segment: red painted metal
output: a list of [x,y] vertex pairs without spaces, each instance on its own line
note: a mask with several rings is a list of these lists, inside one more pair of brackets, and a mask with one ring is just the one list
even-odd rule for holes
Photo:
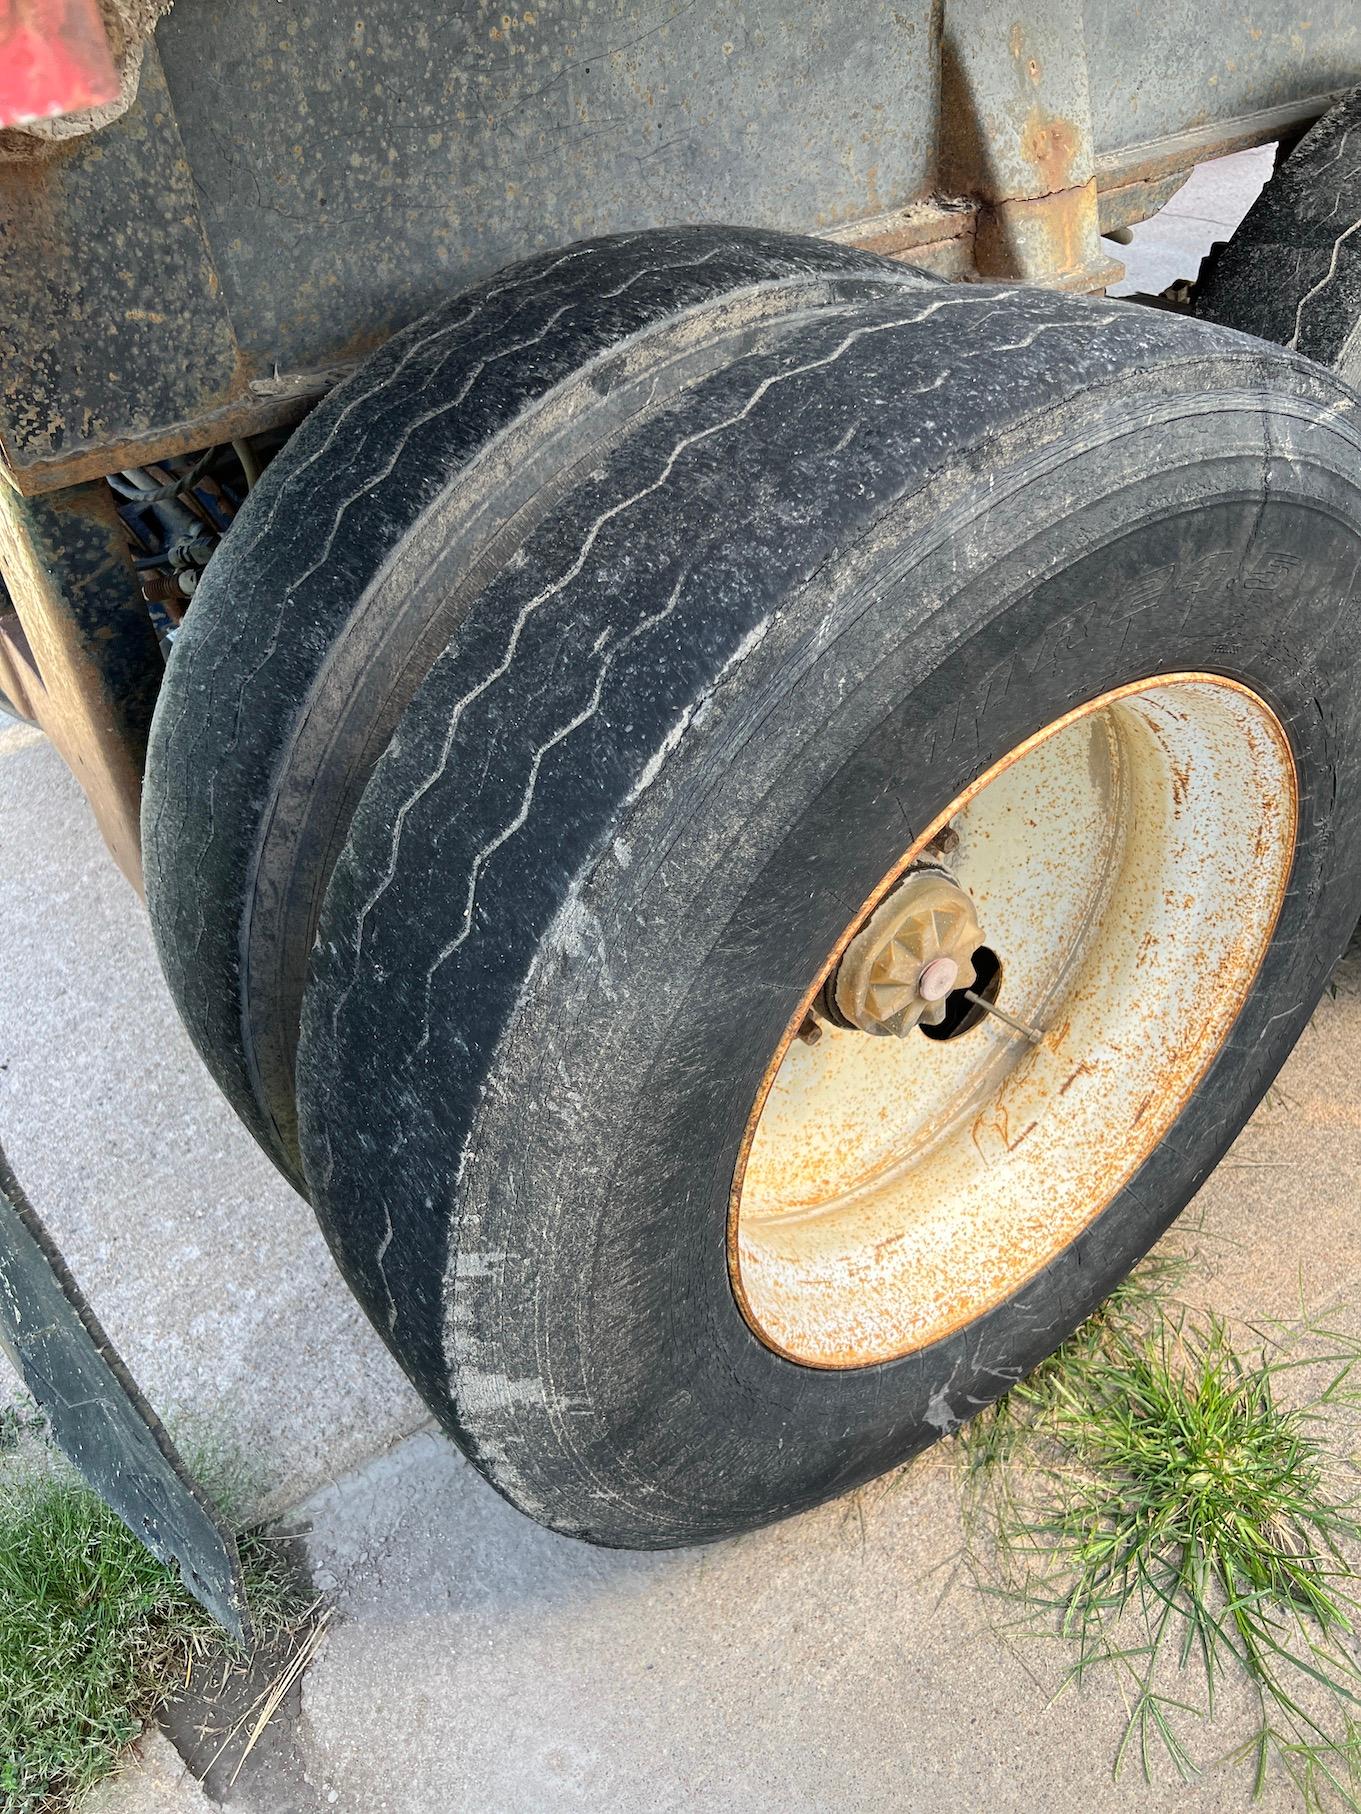
[[95,0],[0,0],[0,127],[13,126],[110,103],[119,95],[119,80],[110,44]]

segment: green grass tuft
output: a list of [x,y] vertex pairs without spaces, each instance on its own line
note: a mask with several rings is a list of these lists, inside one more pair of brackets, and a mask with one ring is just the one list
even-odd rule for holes
[[1057,1633],[1074,1648],[1069,1680],[1082,1681],[1103,1670],[1117,1680],[1128,1712],[1113,1768],[1136,1754],[1147,1777],[1159,1751],[1188,1779],[1197,1772],[1190,1733],[1213,1720],[1227,1688],[1235,1720],[1247,1713],[1248,1738],[1230,1754],[1249,1759],[1257,1793],[1274,1767],[1289,1775],[1307,1807],[1361,1809],[1361,1677],[1355,1632],[1361,1620],[1361,1521],[1328,1446],[1328,1412],[1356,1404],[1361,1345],[1324,1329],[1259,1338],[1250,1359],[1239,1356],[1222,1319],[1163,1302],[1169,1277],[1146,1271],[962,1438],[970,1535],[980,1569],[995,1563],[998,1576],[984,1586],[1016,1603],[1020,1624]]
[[[159,1564],[99,1499],[74,1477],[56,1470],[0,1487],[0,1814],[58,1814],[108,1772],[155,1711],[201,1665],[234,1653],[234,1648],[171,1571]],[[297,1603],[280,1550],[260,1536],[249,1534],[239,1540],[257,1632],[282,1629]]]

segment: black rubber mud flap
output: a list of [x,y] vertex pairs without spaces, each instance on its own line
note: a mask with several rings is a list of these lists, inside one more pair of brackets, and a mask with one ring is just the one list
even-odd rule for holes
[[245,1644],[251,1635],[242,1575],[234,1539],[187,1471],[164,1429],[109,1342],[21,1188],[0,1147],[0,1345],[47,1418],[57,1444],[86,1481],[162,1563],[177,1566],[188,1590],[232,1637]]

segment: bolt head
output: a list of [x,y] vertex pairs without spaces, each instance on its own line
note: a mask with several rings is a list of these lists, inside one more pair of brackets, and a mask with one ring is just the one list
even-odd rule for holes
[[956,987],[959,974],[959,965],[949,957],[939,957],[926,964],[919,974],[916,991],[923,1000],[933,1003],[941,1001]]

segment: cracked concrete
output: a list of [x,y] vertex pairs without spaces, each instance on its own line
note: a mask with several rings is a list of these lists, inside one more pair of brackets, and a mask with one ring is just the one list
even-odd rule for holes
[[171,1740],[156,1728],[146,1732],[130,1752],[118,1776],[97,1789],[83,1804],[83,1814],[212,1814],[215,1804],[210,1801],[188,1770]]

